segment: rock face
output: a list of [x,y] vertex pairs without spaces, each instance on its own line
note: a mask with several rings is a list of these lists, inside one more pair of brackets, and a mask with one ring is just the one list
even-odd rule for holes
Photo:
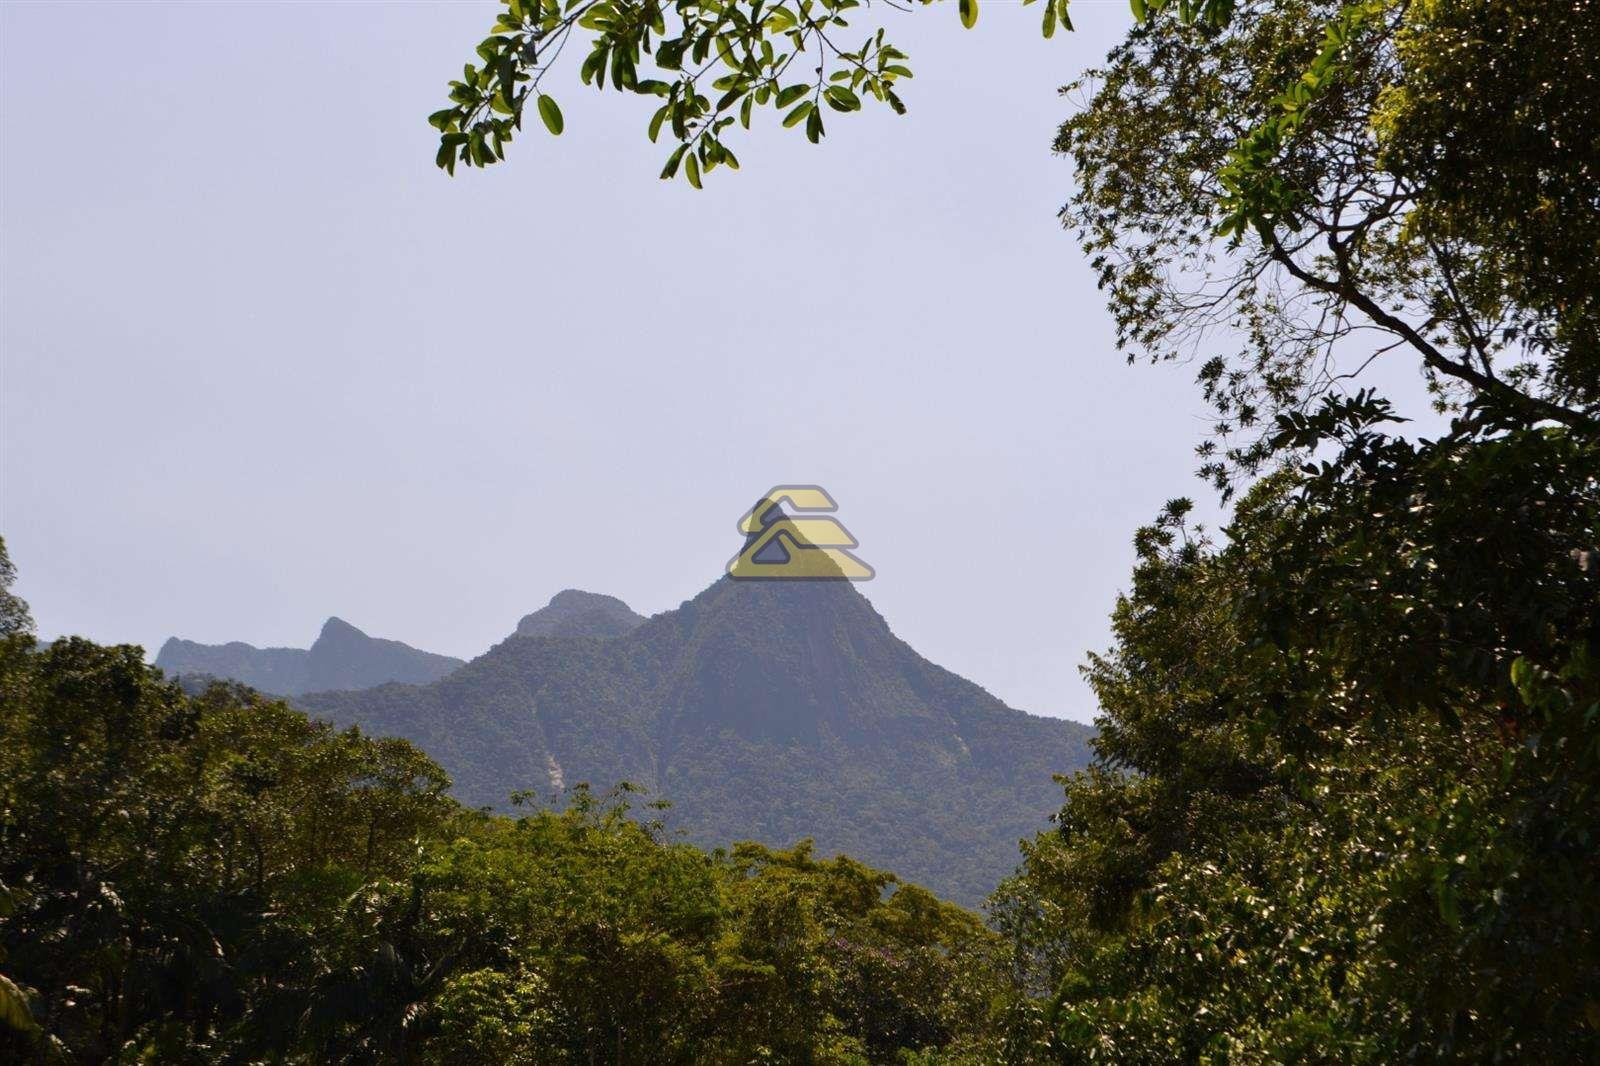
[[1092,729],[1077,723],[1028,715],[923,658],[899,639],[853,584],[836,581],[734,581],[723,578],[679,608],[643,621],[611,598],[565,592],[483,656],[436,683],[309,694],[296,701],[316,716],[417,742],[451,773],[457,794],[466,804],[503,806],[514,789],[548,796],[581,781],[602,789],[629,780],[672,802],[667,822],[704,847],[754,839],[781,846],[811,835],[821,853],[843,851],[968,904],[977,904],[1017,863],[1017,841],[1045,827],[1061,796],[1051,776],[1085,766]]
[[419,650],[397,641],[374,638],[339,618],[329,617],[310,649],[260,648],[238,642],[210,646],[173,637],[164,643],[154,663],[169,675],[179,677],[205,676],[238,681],[267,693],[288,696],[324,689],[359,689],[391,682],[426,683],[438,680],[462,665],[464,660]]

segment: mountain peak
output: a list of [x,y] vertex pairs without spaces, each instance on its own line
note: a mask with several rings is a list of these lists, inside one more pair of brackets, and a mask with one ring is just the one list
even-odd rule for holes
[[565,637],[569,636],[612,637],[630,632],[646,620],[618,598],[577,589],[566,589],[554,595],[545,607],[526,616],[519,621],[514,635],[525,637]]
[[329,616],[320,630],[318,641],[336,637],[348,637],[352,636],[369,639],[366,633],[353,625],[336,616]]
[[554,595],[547,606],[568,609],[613,609],[620,608],[630,610],[625,602],[618,598],[611,596],[578,589],[565,589]]
[[745,838],[783,847],[811,835],[821,855],[841,851],[893,870],[960,902],[975,906],[1015,864],[1015,841],[1042,829],[1060,800],[1053,774],[1083,767],[1089,758],[1087,726],[1029,716],[915,653],[852,582],[839,580],[737,580],[724,576],[680,606],[645,621],[615,598],[568,589],[522,621],[517,633],[443,682],[414,688],[316,694],[300,705],[332,722],[405,737],[438,757],[468,805],[501,804],[514,790],[555,791],[580,780],[602,788],[625,780],[645,787],[673,802],[670,824],[694,843],[720,847]]
[[397,641],[374,638],[337,616],[328,617],[310,648],[259,648],[241,642],[207,645],[172,637],[163,644],[154,663],[171,676],[202,675],[235,680],[270,694],[293,696],[317,690],[366,688],[390,682],[421,684],[438,680],[462,665],[462,660],[416,649]]

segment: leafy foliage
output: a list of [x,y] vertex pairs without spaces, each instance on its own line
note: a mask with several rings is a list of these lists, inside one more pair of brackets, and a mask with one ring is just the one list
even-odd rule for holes
[[0,877],[14,905],[0,923],[9,974],[28,994],[39,1024],[81,1059],[100,1061],[127,1045],[164,1048],[192,1023],[271,1049],[325,964],[316,947],[336,939],[349,895],[368,879],[399,876],[413,857],[415,835],[451,809],[438,768],[408,744],[334,731],[247,692],[219,687],[196,699],[160,681],[136,648],[102,648],[73,637],[34,652],[27,637],[10,637],[0,661],[0,841]]
[[0,638],[17,634],[33,632],[33,621],[27,603],[10,590],[15,581],[16,571],[5,545],[4,539],[0,536]]
[[1595,378],[1597,201],[1595,115],[1600,112],[1592,4],[1327,2],[1320,0],[1255,0],[1220,28],[1152,19],[1069,91],[1085,94],[1086,106],[1062,126],[1056,146],[1077,164],[1078,185],[1062,214],[1093,259],[1129,358],[1198,359],[1200,382],[1216,413],[1216,438],[1202,443],[1203,472],[1226,489],[1278,456],[1275,416],[1308,413],[1377,360],[1410,355],[1445,411],[1484,401],[1530,425],[1549,420],[1590,434],[1600,429]]
[[1179,505],[1141,537],[1141,566],[1115,617],[1117,647],[1088,668],[1102,705],[1101,766],[1069,781],[1057,831],[1029,845],[1023,870],[1001,893],[999,911],[1038,988],[1052,993],[1041,1045],[1071,1061],[1097,1047],[1124,1061],[1393,1061],[1409,1056],[1587,1061],[1600,1051],[1600,828],[1596,791],[1600,776],[1600,575],[1593,561],[1600,536],[1600,442],[1561,431],[1463,421],[1442,441],[1412,444],[1376,432],[1383,406],[1367,397],[1321,410],[1322,426],[1284,424],[1284,432],[1321,432],[1344,439],[1341,460],[1265,482],[1244,498],[1221,547],[1190,534]]
[[[681,174],[698,189],[704,175],[722,165],[737,171],[740,162],[727,142],[736,124],[748,130],[757,109],[769,109],[815,144],[825,136],[825,114],[858,112],[869,99],[903,114],[907,109],[897,90],[913,75],[905,53],[886,40],[880,25],[858,42],[848,16],[872,6],[870,0],[506,0],[504,9],[459,80],[450,82],[450,106],[428,117],[441,136],[436,163],[453,174],[457,163],[481,167],[504,159],[506,147],[521,129],[524,110],[532,101],[546,130],[556,136],[565,129],[561,110],[544,86],[568,45],[579,39],[581,84],[646,97],[655,107],[646,128],[653,143],[665,132],[672,146],[660,176],[666,180]],[[1043,0],[1041,32],[1051,38],[1058,25],[1070,29],[1067,0]],[[956,0],[962,25],[976,25],[980,0]],[[935,0],[880,0],[880,6],[904,12]],[[1232,0],[1202,0],[1207,17],[1221,18]]]
[[[1230,450],[1203,444],[1204,469],[1226,491],[1271,460],[1280,468],[1245,494],[1220,545],[1189,526],[1182,500],[1136,538],[1141,563],[1114,616],[1116,646],[1086,669],[1103,706],[1097,766],[1068,780],[1057,829],[1024,847],[1024,866],[996,897],[995,914],[1044,1009],[1023,1037],[1039,1059],[1147,1062],[1391,1062],[1403,1059],[1591,1061],[1600,1056],[1600,830],[1595,802],[1600,773],[1600,442],[1591,341],[1594,200],[1589,5],[1265,2],[1250,5],[1221,32],[1163,22],[1138,29],[1095,77],[1087,107],[1063,126],[1059,146],[1077,161],[1081,185],[1065,212],[1095,259],[1125,346],[1158,359],[1182,358],[1238,336],[1238,350],[1204,359],[1200,376]],[[1438,441],[1403,440],[1387,402],[1342,386],[1375,358],[1408,349],[1456,421]]]
[[604,798],[576,788],[567,807],[511,818],[465,810],[446,797],[444,773],[410,744],[312,722],[281,703],[223,684],[191,697],[142,662],[142,650],[65,639],[41,650],[24,634],[0,644],[0,1057],[10,1061],[557,1063],[600,1062],[892,1061],[902,1049],[933,1056],[982,1042],[999,974],[996,940],[973,915],[846,858],[816,860],[806,843],[784,852],[749,844],[715,855],[666,839],[659,824],[630,811],[628,787]]

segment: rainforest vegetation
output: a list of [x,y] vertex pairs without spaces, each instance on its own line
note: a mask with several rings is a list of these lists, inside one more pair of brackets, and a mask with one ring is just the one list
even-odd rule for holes
[[[1200,446],[1201,475],[1233,508],[1222,530],[1198,529],[1180,498],[1136,535],[1139,563],[1114,611],[1114,643],[1085,666],[1100,702],[1095,766],[1063,779],[1063,806],[978,917],[848,860],[746,846],[709,854],[662,837],[630,793],[575,793],[567,809],[497,817],[457,807],[437,766],[409,744],[334,730],[236,688],[186,696],[143,665],[140,652],[70,640],[36,648],[21,604],[8,599],[0,698],[0,1057],[64,1061],[1389,1063],[1415,1060],[1600,1061],[1600,69],[1595,0],[1257,0],[1236,4],[1135,4],[1138,22],[1104,66],[1081,81],[1057,143],[1077,173],[1063,216],[1095,265],[1129,359],[1193,364],[1216,425]],[[725,93],[801,107],[762,46],[831,32],[849,3],[513,3],[438,124],[452,161],[490,162],[515,123],[558,31],[593,35],[580,79],[662,99],[692,182],[726,158],[722,110],[693,86],[637,78],[648,48],[669,71],[728,52]],[[845,50],[846,79],[811,89],[833,111],[854,110],[859,88],[896,106],[899,57]],[[1415,373],[1429,390],[1438,427],[1419,431],[1364,379],[1374,363]]]
[[899,1049],[963,1047],[1002,989],[1002,943],[971,913],[846,858],[815,858],[804,841],[784,852],[746,844],[713,855],[666,838],[626,786],[601,795],[576,787],[565,809],[511,817],[467,810],[443,794],[449,782],[435,764],[409,743],[330,728],[249,690],[220,684],[192,697],[144,663],[142,650],[64,639],[42,649],[15,628],[0,647],[0,790],[0,1058],[6,1061],[543,1063],[891,1060]]

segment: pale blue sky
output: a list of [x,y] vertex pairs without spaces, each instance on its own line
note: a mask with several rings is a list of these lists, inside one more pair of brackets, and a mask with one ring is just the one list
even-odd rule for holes
[[714,579],[739,543],[734,520],[773,482],[823,483],[880,576],[862,589],[913,646],[1025,710],[1088,720],[1094,707],[1076,667],[1109,639],[1106,618],[1131,566],[1130,534],[1172,495],[1211,496],[1191,475],[1204,413],[1188,367],[1128,367],[1112,349],[1108,318],[1074,240],[1055,222],[1072,170],[1049,146],[1068,104],[1055,90],[1102,56],[1129,23],[1125,2],[1073,3],[1078,32],[1039,40],[1037,9],[986,0],[977,31],[961,30],[953,6],[888,17],[918,76],[904,91],[912,113],[835,116],[821,148],[770,121],[737,146],[744,170],[712,174],[703,193],[655,180],[663,152],[645,141],[646,105],[558,82],[567,135],[526,134],[506,166],[447,179],[434,168],[429,114],[493,17],[493,5],[445,3],[6,3],[0,15],[0,520],[42,632],[157,645],[167,636],[305,646],[327,614],[428,649],[470,657],[510,632],[517,618],[569,585],[617,595],[648,614],[675,606]]

